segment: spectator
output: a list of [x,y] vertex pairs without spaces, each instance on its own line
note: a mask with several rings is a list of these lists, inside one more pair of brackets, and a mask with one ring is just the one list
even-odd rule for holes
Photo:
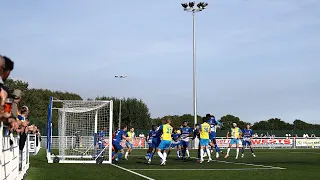
[[12,111],[11,111],[13,118],[17,118],[18,116],[18,106],[19,108],[18,103],[20,102],[23,95],[23,92],[21,90],[17,89],[15,89],[12,94],[12,95],[14,99],[13,103],[12,104]]
[[[8,90],[4,85],[5,80],[6,81],[14,67],[14,64],[12,60],[5,56],[0,56],[0,92],[1,90],[0,95],[1,100],[0,104],[2,108],[5,104],[6,100],[9,100],[6,98],[10,98],[11,96]],[[5,109],[2,109],[4,110],[0,112],[0,117],[2,122],[3,120],[5,124],[8,124],[10,122],[7,122],[9,117],[11,116],[10,111],[8,112],[4,112]],[[9,101],[8,103],[10,103]]]

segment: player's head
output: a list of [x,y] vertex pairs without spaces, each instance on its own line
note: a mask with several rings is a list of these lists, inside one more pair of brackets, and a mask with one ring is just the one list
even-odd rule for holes
[[236,123],[233,123],[233,126],[234,128],[238,126],[237,125]]
[[156,129],[156,125],[152,125],[152,130],[155,131]]
[[130,129],[130,132],[134,132],[134,128],[132,126]]
[[168,124],[171,124],[171,119],[166,119],[166,121],[164,121]]
[[176,135],[177,132],[177,128],[174,128],[173,131]]
[[203,117],[202,120],[202,122],[207,122],[207,117]]
[[199,129],[199,124],[195,124],[195,128],[198,129]]
[[209,118],[210,120],[211,115],[210,114],[206,114],[205,118],[208,120]]
[[215,117],[216,116],[212,115],[210,116],[211,120],[212,118],[215,119]]
[[105,127],[102,127],[101,131],[105,131]]
[[250,127],[250,124],[247,124],[246,128],[249,129],[250,129],[251,125]]
[[183,126],[186,127],[187,127],[188,123],[187,121],[183,121]]
[[122,125],[122,127],[123,131],[127,131],[127,125]]

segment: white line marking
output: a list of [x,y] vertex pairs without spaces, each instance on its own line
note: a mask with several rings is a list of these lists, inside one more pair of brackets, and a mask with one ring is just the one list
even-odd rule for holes
[[239,171],[256,170],[278,170],[278,168],[237,168],[233,169],[131,169],[129,170],[142,171],[235,171],[233,170]]
[[144,178],[150,180],[156,180],[154,179],[149,177],[138,173],[128,169],[122,167],[114,164],[111,164],[111,165],[126,171],[132,173],[136,175]]
[[[271,166],[260,165],[254,164],[244,163],[238,162],[240,163],[236,162],[227,161],[217,160],[211,160],[217,162],[221,162],[229,164],[233,164],[244,165],[251,166],[262,167],[266,168],[281,169],[286,169],[286,168]],[[196,159],[195,157],[191,157],[191,158]]]
[[288,152],[290,153],[294,153],[307,154],[320,154],[320,153],[316,152]]

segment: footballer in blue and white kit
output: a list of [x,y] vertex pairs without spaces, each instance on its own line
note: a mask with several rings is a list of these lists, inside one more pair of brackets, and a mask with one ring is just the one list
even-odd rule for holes
[[251,141],[254,133],[253,132],[250,128],[250,127],[249,123],[246,128],[246,130],[245,128],[242,132],[243,139],[242,146],[242,156],[241,156],[243,159],[244,155],[244,150],[247,145],[250,147],[252,154],[253,157],[256,157],[254,153],[253,146],[252,148],[252,143]]
[[115,150],[112,154],[112,157],[114,157],[118,152],[120,149],[120,152],[116,158],[115,159],[116,162],[120,162],[119,161],[124,153],[123,146],[122,148],[121,141],[124,140],[128,141],[126,136],[127,126],[124,126],[123,129],[119,129],[115,132],[115,136],[112,142],[112,144]]
[[219,155],[220,149],[217,144],[216,141],[216,131],[218,126],[220,126],[220,122],[216,120],[214,116],[212,115],[211,114],[209,121],[208,119],[208,123],[210,126],[210,130],[211,130],[209,135],[210,141],[211,151],[214,147],[216,151],[216,158],[219,158]]
[[187,157],[190,158],[190,154],[188,150],[189,138],[193,131],[192,128],[191,129],[188,125],[188,122],[186,121],[184,121],[182,127],[180,128],[181,136],[182,155],[184,159],[185,158],[187,153]]
[[167,156],[169,156],[170,152],[171,154],[172,148],[178,147],[177,148],[177,156],[179,160],[181,157],[180,153],[181,149],[181,134],[177,132],[177,129],[174,129],[174,131],[172,135],[170,136],[172,136],[172,140],[171,145],[168,152]]
[[155,125],[152,125],[151,131],[150,129],[147,136],[147,141],[149,148],[145,157],[146,159],[147,160],[148,160],[152,152],[156,150],[154,149],[158,148],[156,147],[156,143],[154,143],[158,140],[155,139],[154,141],[154,137],[155,138],[158,136],[158,132],[155,130],[157,129]]
[[156,127],[155,125],[152,125],[152,128],[149,132],[148,137],[148,141],[149,149],[147,154],[146,155],[146,159],[147,159],[149,164],[150,164],[155,153],[161,141],[161,133],[159,131],[160,127]]
[[[104,141],[105,135],[105,128],[102,128],[100,132],[98,134],[98,145],[99,147],[97,151],[96,156],[97,156],[101,153],[102,158],[104,156],[105,140]],[[102,153],[100,152],[103,151]]]

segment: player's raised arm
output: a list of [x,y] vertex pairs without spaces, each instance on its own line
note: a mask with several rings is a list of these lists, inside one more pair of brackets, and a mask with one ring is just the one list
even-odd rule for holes
[[229,130],[226,135],[227,140],[230,132],[230,131],[231,130]]

